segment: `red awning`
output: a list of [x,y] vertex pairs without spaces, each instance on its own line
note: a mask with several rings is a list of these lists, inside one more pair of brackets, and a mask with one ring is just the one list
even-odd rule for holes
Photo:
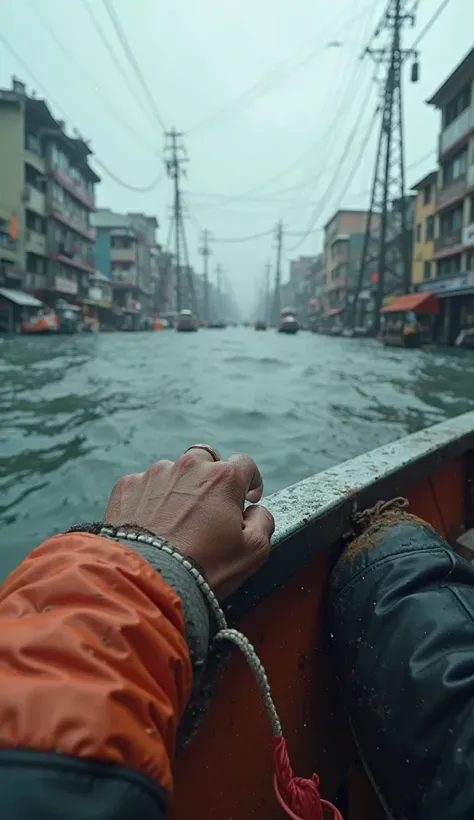
[[381,313],[385,313],[406,312],[411,311],[415,313],[435,315],[439,313],[439,300],[433,293],[415,293],[413,294],[407,294],[397,297],[389,304],[382,308]]
[[325,316],[334,316],[340,314],[344,311],[344,307],[337,307],[330,309],[325,312]]

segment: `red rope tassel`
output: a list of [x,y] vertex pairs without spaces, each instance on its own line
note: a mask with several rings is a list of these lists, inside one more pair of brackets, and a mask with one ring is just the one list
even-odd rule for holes
[[274,737],[273,741],[274,755],[274,788],[276,796],[285,813],[293,820],[343,820],[339,811],[330,803],[321,799],[319,791],[319,777],[315,774],[309,779],[294,777],[292,771],[285,739],[281,737]]

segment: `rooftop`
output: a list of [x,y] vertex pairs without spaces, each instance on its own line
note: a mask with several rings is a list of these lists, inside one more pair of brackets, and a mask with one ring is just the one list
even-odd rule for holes
[[24,83],[13,76],[11,89],[0,89],[0,103],[8,104],[15,103],[20,107],[22,101],[25,100],[25,115],[26,125],[33,131],[39,132],[39,136],[60,140],[65,151],[73,162],[77,162],[77,165],[89,179],[95,182],[100,182],[100,178],[88,164],[88,157],[93,153],[87,142],[76,132],[71,137],[66,133],[65,124],[62,120],[55,118],[45,100],[36,97],[34,91],[29,97]]
[[431,171],[411,186],[411,190],[419,190],[423,188],[428,184],[432,182],[436,181],[438,172],[436,170]]
[[334,221],[338,215],[343,214],[366,214],[368,213],[367,209],[340,209],[334,213],[331,218],[323,226],[325,230],[329,224]]
[[443,107],[468,81],[474,79],[474,47],[463,59],[427,102],[429,104],[439,108]]

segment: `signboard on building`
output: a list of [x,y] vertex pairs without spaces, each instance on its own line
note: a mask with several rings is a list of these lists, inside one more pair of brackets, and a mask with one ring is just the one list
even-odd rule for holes
[[474,223],[469,224],[471,225],[466,226],[463,230],[462,241],[464,245],[474,245]]
[[426,281],[419,285],[418,290],[420,292],[434,293],[441,295],[447,293],[469,289],[474,287],[474,272],[464,272],[454,276]]
[[77,281],[68,279],[64,277],[58,276],[55,279],[55,291],[65,293],[72,295],[77,295],[78,289]]

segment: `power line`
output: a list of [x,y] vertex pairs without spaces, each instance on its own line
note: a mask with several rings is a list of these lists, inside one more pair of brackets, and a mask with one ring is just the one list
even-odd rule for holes
[[228,238],[220,238],[218,237],[213,240],[217,243],[236,243],[245,242],[264,237],[269,235],[273,233],[273,229],[271,229],[263,232],[245,236]]
[[[344,30],[367,12],[367,8],[364,8],[342,23],[324,44],[311,49],[309,53],[301,58],[301,45],[289,57],[279,63],[259,80],[239,94],[231,101],[192,128],[188,133],[193,134],[207,127],[217,120],[232,114],[237,105],[237,113],[252,104],[269,90],[274,85],[291,71],[304,65],[315,57],[323,54],[330,48],[328,41],[336,39]],[[370,10],[380,2],[376,0],[370,4]],[[295,57],[299,57],[296,63],[291,65]]]
[[95,93],[102,101],[105,107],[111,114],[134,138],[139,140],[144,145],[151,150],[153,150],[143,137],[133,126],[131,122],[123,117],[121,112],[111,104],[110,95],[103,92],[97,82],[97,78],[88,73],[87,67],[80,63],[75,56],[58,36],[43,14],[43,7],[38,6],[35,0],[31,0],[31,4],[36,14],[42,25],[58,48],[64,55],[69,63],[75,63],[78,67],[78,72],[81,79],[85,85],[90,85],[93,89]]
[[[323,134],[317,138],[313,143],[286,168],[278,172],[265,182],[239,195],[224,196],[224,200],[219,207],[245,198],[250,194],[256,193],[271,185],[275,181],[286,175],[303,161],[306,157],[318,152],[321,145],[325,145],[330,137],[335,133],[339,133],[342,129],[338,121],[347,117],[348,109],[348,104],[352,90],[364,65],[360,58],[357,58],[357,69],[343,73],[343,81],[349,76],[349,82],[344,89],[338,89],[335,94],[328,85],[322,108],[324,111],[326,107],[326,101],[336,98],[341,101],[334,115],[328,124]],[[306,188],[312,181],[305,180],[303,183],[299,182],[280,191],[277,193],[285,193],[291,190]],[[327,167],[323,167],[314,182],[315,186],[327,172]],[[365,27],[361,41],[358,47],[358,51],[362,49],[362,44],[367,41],[367,27]],[[376,2],[371,4],[370,8],[372,12],[379,4],[380,0],[376,0]]]
[[360,118],[368,103],[372,89],[372,82],[368,88],[361,107],[353,127],[350,131],[342,152],[342,156],[328,185],[322,196],[320,201],[313,214],[306,229],[301,238],[296,244],[287,250],[293,252],[298,249],[312,232],[317,221],[321,216],[327,204],[327,199],[338,179],[343,167],[345,158],[354,140],[361,121]]
[[138,96],[133,86],[127,73],[121,64],[108,38],[104,32],[93,10],[89,0],[81,0],[84,6],[96,31],[116,68],[129,90],[133,98],[137,103],[144,114],[148,117],[150,113],[148,109]]
[[411,46],[411,49],[415,49],[431,28],[444,10],[447,6],[451,0],[443,0],[440,5],[417,36]]
[[143,186],[139,186],[131,185],[115,175],[94,153],[92,156],[92,161],[96,164],[117,184],[126,189],[132,192],[139,193],[144,193],[149,192],[157,188],[164,178],[164,174],[162,171],[150,184]]
[[[42,92],[47,100],[52,103],[63,118],[75,127],[75,125],[63,108],[58,102],[54,100],[42,82],[37,78],[24,60],[9,43],[0,31],[0,41],[18,63],[31,78],[34,83]],[[155,187],[160,182],[160,177],[151,185],[141,187],[131,185],[112,173],[108,168],[98,157],[95,153],[93,155],[95,163],[118,184],[125,188],[134,192],[145,192],[150,190]],[[76,128],[77,133],[80,134],[80,130]]]
[[162,130],[166,131],[165,125],[152,94],[144,78],[138,63],[132,49],[129,44],[126,36],[123,30],[118,16],[114,8],[111,0],[103,0],[104,5],[111,20],[117,35],[121,43],[130,64],[149,102],[155,116]]

